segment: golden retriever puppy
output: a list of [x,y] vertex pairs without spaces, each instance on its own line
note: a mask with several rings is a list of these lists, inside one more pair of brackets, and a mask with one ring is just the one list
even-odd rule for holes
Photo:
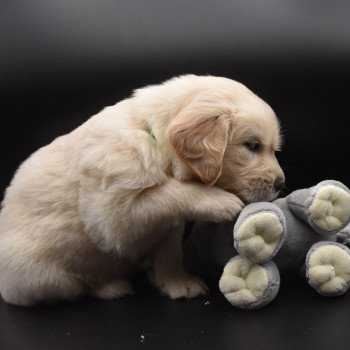
[[105,299],[114,299],[133,292],[128,280],[129,274],[147,258],[152,264],[152,280],[162,293],[173,298],[192,297],[205,293],[207,288],[202,281],[186,273],[183,268],[181,240],[186,219],[219,221],[231,219],[241,210],[245,202],[274,199],[283,181],[283,173],[274,155],[280,146],[279,125],[272,109],[243,85],[227,78],[188,75],[170,80],[161,85],[150,86],[136,91],[132,97],[105,109],[69,134],[59,137],[30,156],[19,168],[6,192],[0,217],[0,290],[2,298],[7,302],[19,305],[27,305],[58,300],[71,300],[82,295],[91,295]]

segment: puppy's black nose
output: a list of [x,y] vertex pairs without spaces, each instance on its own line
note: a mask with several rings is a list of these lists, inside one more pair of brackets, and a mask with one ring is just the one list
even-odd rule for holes
[[281,177],[280,177],[278,178],[277,178],[274,184],[274,187],[277,192],[281,190],[285,187],[285,179]]

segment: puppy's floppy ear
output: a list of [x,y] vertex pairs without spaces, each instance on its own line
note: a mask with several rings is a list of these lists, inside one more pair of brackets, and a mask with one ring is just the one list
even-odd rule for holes
[[169,125],[167,131],[167,136],[172,147],[182,163],[203,182],[207,184],[213,185],[221,175],[223,158],[230,133],[230,118],[227,114],[207,116],[209,115],[182,114],[176,117]]

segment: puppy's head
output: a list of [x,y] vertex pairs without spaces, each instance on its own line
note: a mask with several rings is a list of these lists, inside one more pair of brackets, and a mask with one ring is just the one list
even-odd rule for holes
[[237,195],[246,203],[256,201],[271,200],[277,197],[278,192],[284,183],[284,174],[275,156],[275,152],[280,150],[281,140],[278,121],[273,111],[269,106],[241,84],[225,79],[225,86],[217,86],[205,91],[199,91],[193,99],[184,107],[180,111],[171,122],[167,129],[167,137],[178,158],[185,168],[204,183],[218,186]]

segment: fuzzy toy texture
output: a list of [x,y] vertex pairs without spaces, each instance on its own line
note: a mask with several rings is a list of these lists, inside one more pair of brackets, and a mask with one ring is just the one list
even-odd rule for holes
[[[350,190],[338,181],[326,180],[313,187],[295,191],[286,197],[276,200],[272,203],[266,202],[253,203],[246,206],[234,222],[227,222],[219,225],[199,223],[194,226],[193,237],[187,245],[199,252],[198,245],[202,248],[209,242],[209,247],[199,260],[205,261],[210,250],[211,264],[225,266],[219,282],[220,290],[233,306],[246,309],[254,309],[266,305],[272,301],[278,293],[280,282],[280,273],[287,273],[293,271],[301,271],[305,276],[309,284],[319,293],[326,296],[335,296],[344,294],[350,288],[350,249],[343,244],[349,242],[348,226],[350,218]],[[206,226],[206,234],[201,234]],[[208,240],[210,230],[212,237]],[[206,244],[201,238],[206,238]]]
[[[279,285],[278,267],[284,271],[304,268],[308,282],[316,291],[323,295],[332,296],[344,294],[350,286],[350,250],[344,245],[336,242],[337,234],[348,224],[350,215],[350,197],[349,190],[341,183],[329,180],[320,183],[312,188],[295,191],[285,198],[279,199],[272,203],[256,203],[248,205],[240,214],[234,227],[234,245],[238,255],[227,263],[219,283],[220,289],[232,305],[243,308],[255,308],[263,306],[272,301],[277,294]],[[243,264],[247,259],[250,263],[248,274],[242,269],[233,269],[241,260]],[[251,276],[258,267],[262,271],[255,275],[254,283],[250,282]],[[271,259],[275,257],[275,264]]]

